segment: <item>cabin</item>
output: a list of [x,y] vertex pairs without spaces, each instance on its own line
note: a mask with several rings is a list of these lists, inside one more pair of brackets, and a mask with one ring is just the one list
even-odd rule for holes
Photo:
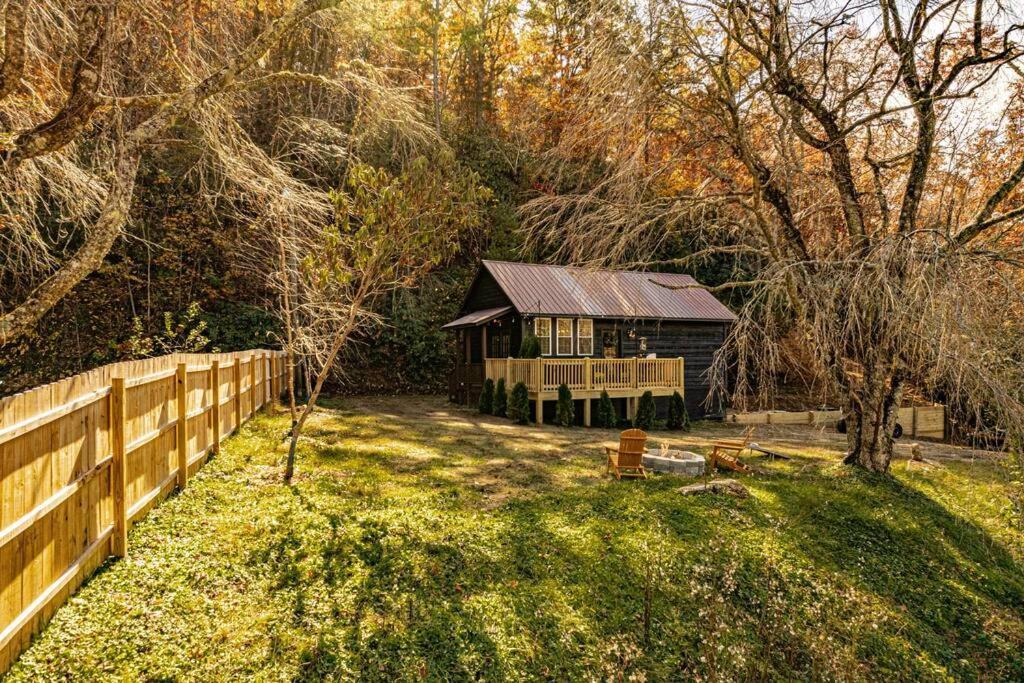
[[[475,405],[486,379],[504,378],[509,391],[519,381],[526,383],[536,421],[553,420],[558,387],[566,383],[577,400],[576,414],[582,423],[589,426],[593,400],[607,390],[622,418],[633,418],[638,398],[647,390],[655,395],[660,417],[667,411],[667,397],[679,390],[692,419],[722,416],[724,405],[709,405],[709,367],[736,316],[689,275],[650,272],[599,270],[541,264],[531,264],[484,260],[470,287],[458,317],[442,327],[452,332],[457,350],[449,381],[449,399],[458,404]],[[537,336],[541,350],[541,359],[518,359],[523,338],[531,333]]]

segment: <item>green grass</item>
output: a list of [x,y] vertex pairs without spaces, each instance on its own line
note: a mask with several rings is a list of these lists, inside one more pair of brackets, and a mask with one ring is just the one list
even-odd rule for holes
[[[614,438],[613,431],[525,427],[451,408],[436,398],[405,398],[333,402],[313,420],[301,445],[298,480],[291,489],[280,482],[286,416],[258,418],[224,446],[182,494],[166,501],[131,531],[129,558],[106,565],[58,614],[14,667],[8,680],[589,680],[794,679],[855,680],[1024,680],[1024,543],[1003,517],[1005,476],[994,463],[945,461],[942,467],[909,471],[899,462],[891,478],[868,476],[838,465],[837,438],[808,430],[757,436],[796,457],[790,461],[759,463],[762,473],[745,479],[752,497],[683,497],[675,477],[617,483],[604,477],[599,444]],[[680,442],[693,449],[737,427],[700,424]]]

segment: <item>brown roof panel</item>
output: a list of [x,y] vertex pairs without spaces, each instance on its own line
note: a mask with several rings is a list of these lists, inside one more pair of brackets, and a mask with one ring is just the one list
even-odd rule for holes
[[444,325],[440,329],[454,329],[479,325],[490,321],[512,310],[511,306],[498,307],[471,312]]
[[525,314],[594,317],[666,319],[732,322],[737,317],[689,275],[632,271],[595,270],[554,265],[517,263],[485,260],[482,264],[494,278],[519,312]]

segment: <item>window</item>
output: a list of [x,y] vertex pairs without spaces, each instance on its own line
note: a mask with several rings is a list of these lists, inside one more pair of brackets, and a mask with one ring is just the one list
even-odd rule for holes
[[589,319],[580,319],[578,322],[578,338],[577,343],[578,355],[585,356],[589,356],[593,355],[593,321]]
[[536,318],[534,324],[534,332],[539,342],[541,355],[551,355],[551,318]]
[[572,355],[573,345],[573,320],[568,318],[557,318],[557,355]]

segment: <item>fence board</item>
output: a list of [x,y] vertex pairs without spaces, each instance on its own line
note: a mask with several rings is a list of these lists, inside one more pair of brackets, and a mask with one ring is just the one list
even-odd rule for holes
[[[946,417],[946,409],[944,405],[908,407],[899,409],[897,420],[903,428],[906,436],[916,438],[945,439]],[[834,423],[842,418],[842,411],[838,410],[784,412],[782,411],[728,413],[725,421],[741,424],[769,424],[782,425],[805,424],[816,425]]]
[[[174,489],[178,471],[178,443],[184,442],[188,475],[198,470],[218,444],[213,401],[220,398],[220,440],[234,432],[241,422],[273,398],[270,387],[285,388],[284,362],[273,362],[282,352],[258,350],[225,354],[179,354],[113,364],[0,400],[0,673],[6,670],[50,616],[108,556],[122,551],[116,541],[115,490],[123,501],[125,530]],[[184,411],[178,408],[175,373],[178,363],[186,363]],[[114,398],[114,378],[120,378],[124,400]],[[117,447],[123,459],[123,477],[118,474]],[[112,408],[124,412],[121,424]]]

